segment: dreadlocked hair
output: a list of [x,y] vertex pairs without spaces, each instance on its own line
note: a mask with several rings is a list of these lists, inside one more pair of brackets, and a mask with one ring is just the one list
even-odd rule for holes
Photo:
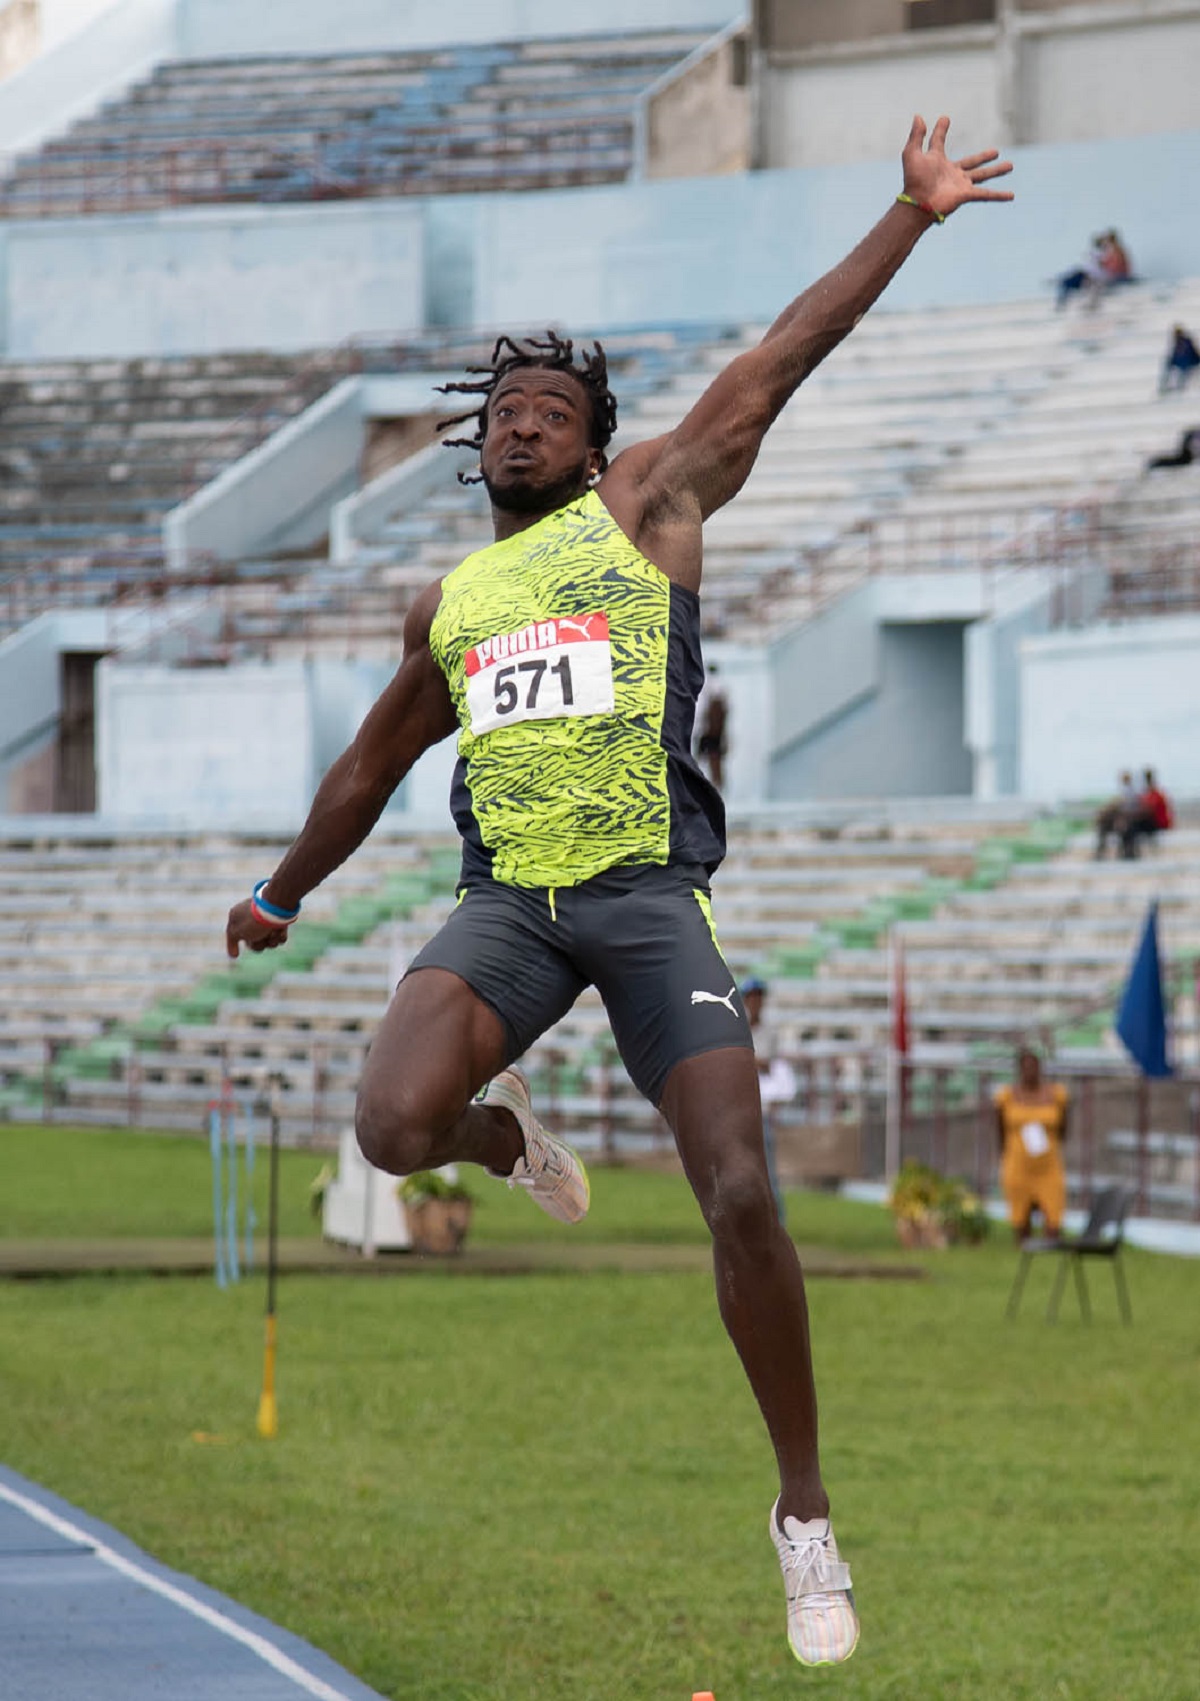
[[[589,447],[601,450],[600,471],[607,469],[606,450],[614,434],[617,421],[617,402],[609,388],[606,356],[600,342],[580,350],[579,365],[575,362],[573,341],[547,329],[544,338],[529,337],[517,340],[505,334],[497,339],[488,365],[466,368],[478,378],[438,386],[441,393],[470,395],[483,398],[478,408],[438,422],[438,433],[475,421],[474,436],[445,439],[442,446],[482,450],[487,424],[487,409],[499,381],[515,370],[529,366],[571,373],[583,386],[590,401]],[[457,476],[461,484],[482,483],[482,474],[459,472]]]

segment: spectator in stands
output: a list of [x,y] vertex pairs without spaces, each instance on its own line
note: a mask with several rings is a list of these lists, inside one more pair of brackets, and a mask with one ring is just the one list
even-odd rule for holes
[[1182,325],[1176,324],[1172,329],[1171,340],[1160,377],[1158,393],[1162,394],[1173,388],[1183,389],[1200,363],[1200,353],[1193,338]]
[[1135,281],[1128,251],[1115,230],[1109,230],[1094,237],[1087,255],[1082,264],[1057,278],[1056,304],[1060,309],[1065,306],[1070,295],[1077,292],[1083,293],[1089,307],[1095,308],[1108,288]]
[[741,991],[752,1035],[758,1072],[767,1165],[780,1223],[786,1224],[785,1202],[779,1179],[773,1113],[774,1106],[793,1101],[798,1083],[793,1067],[777,1050],[775,1038],[769,1026],[763,1022],[764,1007],[768,993],[767,983],[758,976],[750,976],[742,984]]
[[852,1655],[860,1634],[848,1567],[839,1555],[820,1469],[816,1398],[804,1281],[794,1245],[778,1223],[764,1155],[761,1106],[750,1026],[716,939],[707,884],[725,853],[724,807],[688,747],[703,670],[699,628],[704,523],[743,488],[771,425],[807,377],[858,323],[926,233],[966,203],[1011,200],[991,183],[1012,169],[990,149],[951,161],[944,116],[930,134],[917,116],[903,152],[903,190],[848,256],[784,308],[761,340],[719,373],[677,427],[607,458],[618,415],[602,348],[581,351],[553,332],[539,339],[498,338],[489,363],[452,388],[471,404],[446,426],[465,426],[490,502],[494,541],[419,594],[406,616],[402,663],[321,783],[303,828],[274,871],[228,913],[227,954],[283,945],[305,898],[364,843],[398,785],[425,751],[457,733],[459,758],[451,806],[464,844],[459,902],[397,988],[366,1061],[356,1108],[357,1137],[368,1160],[397,1176],[455,1161],[477,1163],[561,1222],[578,1222],[588,1210],[589,1186],[581,1160],[536,1120],[526,1080],[510,1066],[594,984],[600,989],[629,1075],[668,1123],[711,1233],[718,1300],[773,1443],[780,1483],[768,1526],[785,1584],[789,1648],[802,1665],[838,1664]]
[[1139,855],[1142,841],[1152,842],[1158,833],[1170,830],[1174,820],[1172,807],[1167,797],[1157,785],[1154,770],[1147,769],[1144,773],[1144,785],[1121,828],[1121,846],[1123,858],[1132,859]]
[[1066,1198],[1066,1181],[1062,1150],[1067,1136],[1069,1096],[1064,1085],[1043,1081],[1040,1060],[1036,1052],[1026,1047],[1017,1054],[1017,1083],[1000,1088],[994,1096],[1000,1154],[1000,1178],[1016,1240],[1023,1241],[1030,1235],[1034,1210],[1040,1213],[1047,1236],[1059,1236]]
[[1117,231],[1112,228],[1100,236],[1099,261],[1102,283],[1105,288],[1136,281],[1130,256]]
[[1103,858],[1109,838],[1121,838],[1125,831],[1127,824],[1135,818],[1140,808],[1140,793],[1135,785],[1130,771],[1122,771],[1119,776],[1119,791],[1097,813],[1095,824],[1097,836],[1094,854],[1097,860]]
[[1146,471],[1187,466],[1200,459],[1200,427],[1186,429],[1182,434],[1175,454],[1156,457],[1146,461]]
[[1059,276],[1056,282],[1056,307],[1061,310],[1066,306],[1070,296],[1078,292],[1086,292],[1092,296],[1096,296],[1103,286],[1105,273],[1102,261],[1104,252],[1104,236],[1097,235],[1093,238],[1087,255],[1080,265]]
[[707,767],[713,783],[719,791],[723,791],[724,775],[724,760],[728,750],[729,705],[727,696],[717,677],[718,672],[717,663],[709,665],[707,681],[698,704],[699,728],[697,742],[697,754]]

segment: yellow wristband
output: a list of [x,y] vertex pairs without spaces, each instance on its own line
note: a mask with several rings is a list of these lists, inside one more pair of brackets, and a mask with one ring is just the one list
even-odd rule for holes
[[912,206],[936,220],[939,225],[945,223],[946,215],[938,212],[929,204],[917,200],[906,193],[901,191],[896,198],[898,202]]

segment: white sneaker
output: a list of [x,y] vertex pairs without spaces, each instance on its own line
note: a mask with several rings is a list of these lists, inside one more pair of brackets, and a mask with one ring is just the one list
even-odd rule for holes
[[859,1625],[854,1606],[849,1566],[841,1561],[829,1520],[817,1520],[804,1524],[789,1515],[780,1529],[777,1501],[771,1512],[770,1531],[782,1568],[787,1599],[789,1645],[796,1659],[805,1666],[833,1665],[848,1660],[858,1643]]
[[476,1097],[475,1102],[510,1111],[517,1120],[524,1142],[524,1156],[518,1159],[511,1175],[504,1177],[510,1188],[523,1187],[545,1212],[562,1223],[578,1223],[589,1210],[590,1186],[585,1166],[571,1147],[549,1135],[533,1115],[528,1084],[518,1071],[511,1069],[500,1072]]

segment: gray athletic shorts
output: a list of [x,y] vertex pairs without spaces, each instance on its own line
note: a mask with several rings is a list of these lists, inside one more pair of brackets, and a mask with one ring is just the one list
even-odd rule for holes
[[431,966],[451,970],[499,1015],[507,1035],[507,1061],[514,1061],[570,1009],[586,986],[594,983],[603,1001],[623,1063],[637,1088],[657,1107],[672,1067],[689,1057],[728,1046],[754,1048],[738,986],[722,955],[712,926],[707,876],[695,868],[641,865],[610,870],[575,887],[530,890],[496,882],[474,882],[461,890],[460,901],[444,926],[410,964],[408,973]]

